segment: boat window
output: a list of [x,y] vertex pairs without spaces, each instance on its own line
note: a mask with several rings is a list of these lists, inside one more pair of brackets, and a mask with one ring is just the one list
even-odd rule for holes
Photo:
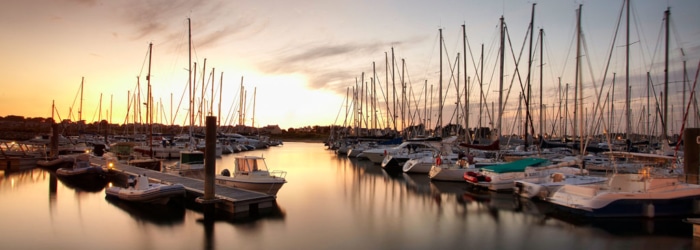
[[248,172],[248,163],[247,159],[241,158],[239,159],[238,160],[238,171],[243,172]]

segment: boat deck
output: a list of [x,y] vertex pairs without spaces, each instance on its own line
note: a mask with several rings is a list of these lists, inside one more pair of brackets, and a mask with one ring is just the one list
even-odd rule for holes
[[[255,212],[259,209],[271,208],[275,205],[276,199],[274,196],[263,193],[218,185],[215,185],[216,209],[222,209],[233,214]],[[203,180],[171,174],[133,166],[121,163],[116,163],[109,171],[111,172],[132,175],[146,175],[151,181],[166,184],[174,184],[179,183],[185,186],[188,197],[202,197],[204,194],[205,185]],[[91,161],[100,164],[104,164],[103,160],[92,159]]]

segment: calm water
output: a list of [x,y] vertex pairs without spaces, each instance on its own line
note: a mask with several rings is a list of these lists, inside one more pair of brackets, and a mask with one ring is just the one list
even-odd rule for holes
[[[204,224],[202,212],[190,205],[146,206],[105,200],[104,190],[87,192],[56,179],[51,172],[39,169],[15,173],[0,173],[0,249],[282,249],[690,249],[700,246],[692,237],[692,226],[677,219],[584,221],[559,215],[544,203],[522,202],[510,195],[487,192],[474,193],[466,190],[466,183],[431,183],[426,175],[389,175],[379,166],[366,161],[339,157],[319,143],[300,143],[286,142],[284,146],[245,153],[266,156],[269,169],[287,171],[287,183],[280,191],[277,198],[278,210],[255,219],[228,219]],[[217,160],[217,173],[232,164],[233,154]]]

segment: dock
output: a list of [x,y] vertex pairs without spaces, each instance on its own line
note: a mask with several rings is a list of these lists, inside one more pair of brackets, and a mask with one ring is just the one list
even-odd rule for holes
[[[256,213],[260,210],[271,209],[276,205],[276,197],[268,194],[236,188],[218,185],[215,185],[215,194],[216,200],[212,201],[215,205],[217,210],[222,210],[234,215],[242,215],[252,213]],[[126,175],[146,175],[151,182],[166,184],[182,184],[186,189],[186,197],[195,198],[204,196],[205,185],[204,180],[181,176],[133,166],[121,163],[114,163],[109,169],[109,173],[114,173]],[[105,164],[104,160],[92,158],[91,161],[98,164]]]

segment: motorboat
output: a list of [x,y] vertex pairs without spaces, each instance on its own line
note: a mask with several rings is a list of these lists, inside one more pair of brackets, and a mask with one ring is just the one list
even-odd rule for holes
[[268,170],[265,160],[262,156],[249,156],[236,156],[235,161],[235,165],[233,171],[233,176],[228,169],[222,170],[221,174],[216,176],[216,184],[231,187],[244,189],[264,193],[270,195],[276,196],[278,192],[286,182],[286,171],[274,170],[272,171]]
[[36,164],[40,167],[48,169],[53,169],[68,168],[72,167],[75,160],[76,159],[72,156],[59,155],[58,157],[52,159],[38,160],[37,160]]
[[[402,168],[403,172],[408,173],[414,173],[418,174],[423,173],[429,173],[432,167],[436,164],[437,156],[432,155],[428,156],[413,158],[409,160],[404,163]],[[441,155],[440,160],[441,165],[456,164],[459,159],[459,155],[455,154],[450,154],[445,156]]]
[[386,156],[390,155],[425,151],[438,152],[439,150],[437,146],[431,145],[431,141],[432,143],[439,142],[442,140],[439,138],[430,138],[428,139],[413,139],[405,141],[397,146],[391,147],[379,147],[365,150],[360,154],[376,164],[381,164],[384,160]]
[[[439,152],[430,150],[424,150],[426,151],[408,152],[399,152],[392,154],[386,155],[384,159],[381,163],[381,167],[388,171],[402,171],[407,162],[416,159],[425,159],[421,161],[414,161],[411,166],[418,163],[425,162],[425,161],[430,162],[428,166],[428,171],[434,161],[435,155]],[[455,156],[451,158],[456,158],[456,154],[452,154]]]
[[101,176],[105,174],[105,170],[101,166],[97,165],[92,165],[90,162],[90,154],[82,154],[75,157],[72,166],[68,167],[64,167],[57,169],[56,174],[58,177],[62,177],[66,179],[80,179],[84,178],[97,177]]
[[524,198],[533,199],[545,200],[553,193],[564,185],[585,185],[605,182],[608,177],[600,176],[590,176],[587,170],[574,167],[575,166],[580,166],[582,160],[575,159],[562,162],[541,168],[540,172],[546,168],[551,169],[558,169],[554,173],[542,175],[535,175],[531,177],[515,181],[514,194]]
[[700,201],[700,185],[684,182],[681,173],[669,173],[669,169],[660,169],[653,167],[646,167],[635,173],[613,173],[606,182],[600,184],[582,185],[564,185],[552,194],[547,200],[559,209],[575,214],[587,217],[644,217],[651,218],[656,217],[694,215],[700,214],[697,205]]
[[512,190],[514,186],[514,181],[543,175],[549,173],[544,171],[539,171],[538,168],[544,166],[551,165],[551,163],[548,159],[538,158],[526,158],[510,162],[483,167],[478,173],[465,173],[463,179],[475,186],[487,188],[493,191],[503,191]]
[[468,162],[466,158],[460,157],[456,160],[452,160],[444,161],[442,159],[443,156],[439,155],[439,156],[435,158],[435,162],[432,166],[428,174],[431,181],[451,181],[464,182],[464,176],[469,172],[475,172],[480,170]]
[[135,177],[130,175],[128,181],[129,185],[125,188],[114,186],[105,189],[106,195],[128,201],[159,204],[167,204],[172,197],[183,196],[185,193],[185,187],[181,184],[172,184],[150,183],[146,173]]
[[90,164],[90,154],[82,154],[76,156],[71,167],[63,167],[56,170],[56,174],[57,178],[65,183],[69,186],[87,191],[99,191],[103,189],[108,182],[107,175],[107,171],[104,170],[103,166]]
[[204,152],[190,149],[191,150],[184,150],[180,151],[180,159],[176,162],[165,165],[166,172],[172,172],[180,175],[187,176],[191,174],[197,174],[204,171]]

